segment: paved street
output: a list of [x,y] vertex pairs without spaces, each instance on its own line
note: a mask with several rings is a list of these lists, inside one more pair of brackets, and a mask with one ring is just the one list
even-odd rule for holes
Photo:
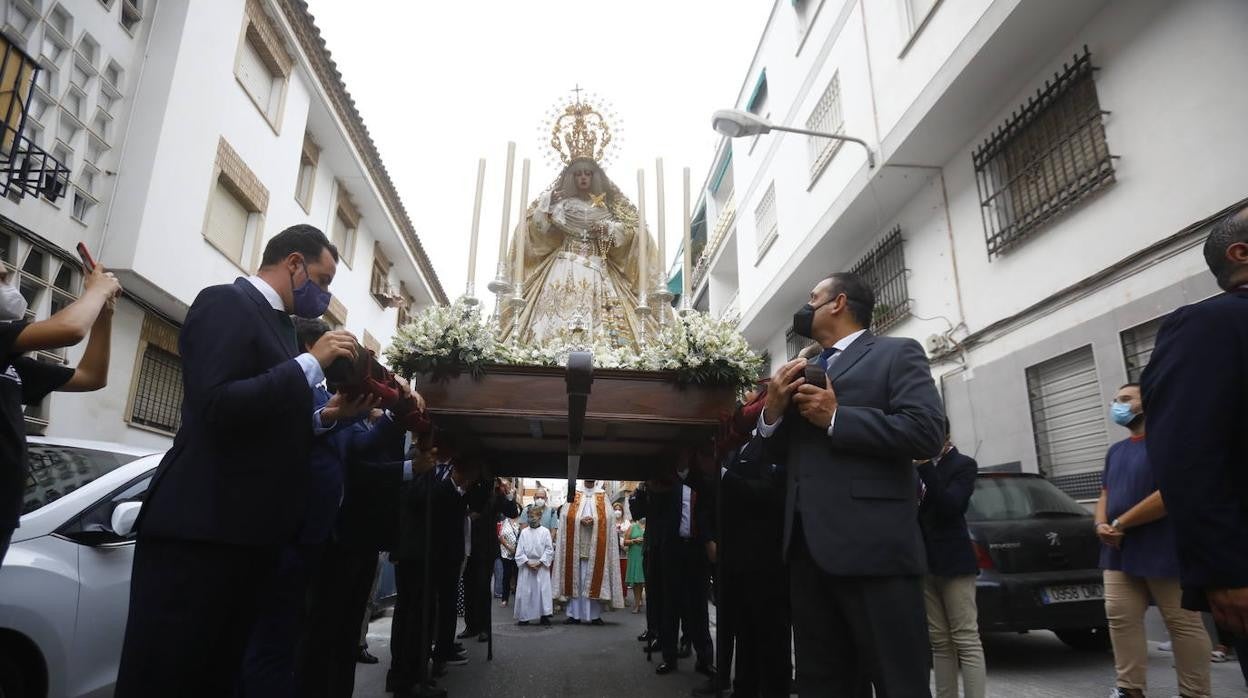
[[[495,608],[495,661],[486,663],[485,645],[469,641],[470,664],[452,668],[441,684],[455,697],[501,696],[520,698],[545,696],[660,697],[685,697],[702,679],[692,671],[692,661],[683,662],[680,674],[658,678],[634,639],[643,629],[643,619],[626,611],[606,615],[607,627],[517,627],[510,619],[510,610]],[[989,695],[998,698],[1062,698],[1106,696],[1114,684],[1111,654],[1073,652],[1046,631],[1025,635],[990,635],[984,638],[989,672]],[[371,624],[369,638],[371,651],[383,659],[381,665],[358,667],[357,698],[383,697],[385,669],[389,661],[390,617],[383,617]],[[1171,655],[1157,649],[1157,640],[1150,641],[1150,696],[1165,697],[1177,695]],[[1245,695],[1237,664],[1212,664],[1214,697],[1237,698]],[[1159,618],[1150,610],[1149,638],[1163,639]]]

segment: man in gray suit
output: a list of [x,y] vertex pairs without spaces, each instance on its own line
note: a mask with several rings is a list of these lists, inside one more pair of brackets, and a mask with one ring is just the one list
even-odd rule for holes
[[810,302],[794,315],[794,333],[815,339],[824,349],[816,359],[797,359],[782,366],[774,375],[758,430],[787,472],[785,547],[789,557],[799,696],[870,696],[873,683],[878,697],[901,698],[928,696],[928,645],[921,577],[925,570],[925,554],[917,517],[918,478],[912,461],[932,458],[943,446],[943,410],[923,348],[910,338],[876,337],[868,331],[876,299],[870,287],[854,274],[836,273],[820,282],[810,293]]

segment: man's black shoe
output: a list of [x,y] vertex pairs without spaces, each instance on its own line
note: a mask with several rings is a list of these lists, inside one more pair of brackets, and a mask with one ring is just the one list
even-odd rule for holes
[[637,639],[639,641],[644,642],[652,639],[651,633],[647,630],[638,636]]
[[577,625],[581,623],[581,621],[575,618],[569,617],[564,621],[564,625]]
[[596,618],[591,621],[589,625],[596,626],[604,626],[605,622],[600,618]]
[[658,652],[661,650],[659,641],[657,639],[653,639],[649,641],[642,647],[643,651],[648,652]]
[[362,664],[377,664],[381,661],[377,657],[371,654],[366,647],[361,647],[358,655],[356,661]]
[[477,642],[484,643],[489,641],[490,637],[489,633],[485,632],[481,632],[477,637]]
[[542,616],[539,621],[539,626],[551,626],[551,616]]
[[456,634],[456,639],[466,639],[477,635],[477,632],[474,630],[466,629],[457,635]]
[[709,677],[713,682],[717,674],[715,666],[709,662],[705,663],[700,662],[695,665],[695,671]]
[[677,671],[677,664],[674,662],[671,663],[667,662],[662,662],[656,669],[656,674],[661,675],[669,674]]

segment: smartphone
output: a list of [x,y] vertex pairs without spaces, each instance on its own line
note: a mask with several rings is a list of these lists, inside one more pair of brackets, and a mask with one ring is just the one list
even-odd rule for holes
[[79,242],[76,248],[79,256],[84,266],[87,273],[91,273],[94,269],[96,264],[84,242]]
[[827,389],[827,375],[825,370],[818,364],[808,364],[805,368],[804,373],[805,383],[823,389]]

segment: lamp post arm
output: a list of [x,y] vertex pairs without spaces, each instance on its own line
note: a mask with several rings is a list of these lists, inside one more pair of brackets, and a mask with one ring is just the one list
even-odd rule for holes
[[870,169],[875,167],[875,158],[871,148],[867,142],[860,138],[810,130],[776,125],[771,125],[770,130],[787,132],[856,143],[862,146],[866,152],[868,162]]

